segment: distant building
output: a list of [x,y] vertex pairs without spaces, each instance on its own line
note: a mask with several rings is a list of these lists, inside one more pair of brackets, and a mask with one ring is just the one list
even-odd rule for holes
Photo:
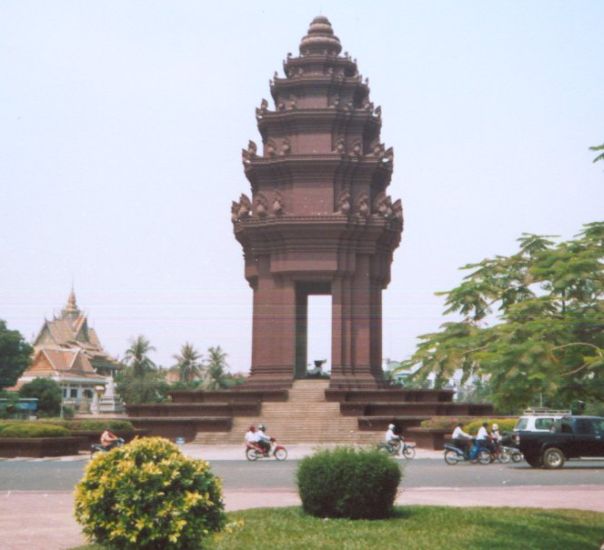
[[74,291],[72,289],[65,307],[59,317],[45,321],[33,344],[34,352],[32,364],[20,378],[17,385],[20,386],[36,378],[43,377],[50,378],[58,382],[63,392],[64,403],[81,411],[89,411],[91,406],[98,408],[96,388],[107,387],[116,372],[122,368],[121,364],[105,352],[94,329],[89,327],[86,315],[78,308]]

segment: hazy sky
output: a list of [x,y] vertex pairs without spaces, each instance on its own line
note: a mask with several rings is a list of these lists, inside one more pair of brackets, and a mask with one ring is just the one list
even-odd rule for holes
[[[604,165],[593,164],[589,146],[604,142],[604,1],[518,1],[314,2],[88,1],[0,0],[0,318],[29,338],[64,305],[73,280],[79,302],[110,354],[122,355],[132,337],[144,333],[157,349],[153,359],[167,367],[185,340],[201,348],[222,345],[234,371],[246,371],[250,365],[252,292],[243,278],[242,252],[232,233],[229,202],[250,189],[242,169],[240,151],[250,138],[260,142],[254,112],[263,97],[270,99],[268,81],[289,51],[295,52],[314,15],[328,15],[344,49],[357,59],[361,73],[370,78],[372,101],[383,108],[383,142],[395,148],[395,170],[389,193],[405,203],[405,233],[394,258],[391,283],[384,295],[384,356],[399,360],[413,352],[416,336],[439,327],[443,303],[432,294],[460,282],[459,266],[491,255],[512,253],[522,231],[572,237],[584,223],[604,219]],[[324,300],[312,303],[310,359],[329,356],[329,305]]]

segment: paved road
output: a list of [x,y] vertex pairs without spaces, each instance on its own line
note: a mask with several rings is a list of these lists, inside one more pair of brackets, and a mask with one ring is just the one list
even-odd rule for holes
[[[555,471],[530,468],[526,463],[507,465],[492,464],[486,466],[467,464],[448,466],[440,459],[416,459],[408,462],[402,462],[406,471],[401,485],[406,488],[425,487],[463,487],[470,488],[493,487],[552,486],[604,486],[604,460],[592,461],[569,461],[562,470]],[[0,491],[70,491],[82,476],[86,460],[70,461],[0,461]],[[257,463],[233,460],[212,460],[211,464],[213,471],[222,478],[225,490],[278,489],[295,490],[295,472],[299,461],[291,460],[281,463],[274,461],[261,461]]]

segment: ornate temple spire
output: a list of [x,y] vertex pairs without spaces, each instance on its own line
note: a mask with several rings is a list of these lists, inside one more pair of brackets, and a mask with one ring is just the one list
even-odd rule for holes
[[66,306],[62,311],[62,317],[74,318],[80,315],[80,311],[77,304],[75,293],[72,286],[70,293],[68,297]]
[[342,49],[339,38],[335,36],[330,22],[327,17],[322,16],[318,16],[313,19],[310,25],[307,35],[302,38],[299,49],[302,56],[307,55],[329,53],[327,54],[338,55]]

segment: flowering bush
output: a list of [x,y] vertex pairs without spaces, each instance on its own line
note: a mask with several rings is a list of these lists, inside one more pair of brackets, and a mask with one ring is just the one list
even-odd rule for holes
[[78,522],[83,526],[84,532],[92,541],[126,550],[182,550],[202,547],[203,539],[224,526],[225,519],[220,480],[213,475],[207,462],[186,458],[179,450],[177,446],[162,438],[135,439],[129,444],[106,453],[98,453],[87,467],[83,478],[76,487],[75,515]]

